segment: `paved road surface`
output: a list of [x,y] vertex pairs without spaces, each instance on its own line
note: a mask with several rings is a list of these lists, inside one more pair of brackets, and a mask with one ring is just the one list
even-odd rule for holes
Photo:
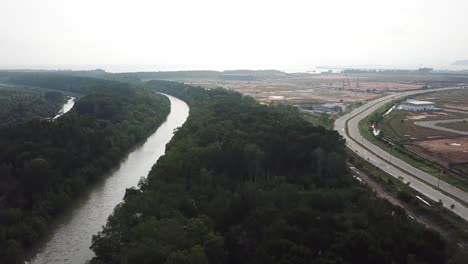
[[[377,146],[368,141],[360,135],[358,127],[358,122],[387,103],[406,96],[413,95],[430,91],[440,91],[452,89],[461,89],[457,87],[445,88],[426,90],[422,90],[393,94],[372,101],[358,108],[335,121],[335,128],[346,140],[348,147],[362,157],[389,174],[396,178],[398,178],[409,184],[414,189],[434,201],[441,201],[446,208],[450,209],[450,205],[454,205],[453,212],[468,221],[468,208],[452,197],[456,197],[460,200],[468,204],[468,194],[465,192],[419,169],[414,167],[403,161],[391,155]],[[345,131],[346,121],[348,121],[348,136]],[[448,192],[451,196],[444,194]],[[365,149],[362,145],[366,146]]]
[[463,135],[468,135],[468,131],[462,131],[454,129],[438,126],[438,124],[444,124],[458,122],[464,122],[462,121],[468,122],[468,118],[464,118],[462,119],[452,119],[442,120],[422,121],[418,121],[414,123],[416,125],[432,129],[444,131],[458,134]]

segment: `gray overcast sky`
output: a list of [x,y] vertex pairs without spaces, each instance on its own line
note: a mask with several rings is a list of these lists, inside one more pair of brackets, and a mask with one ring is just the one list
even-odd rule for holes
[[165,1],[149,0],[0,0],[0,64],[127,64],[188,65],[194,68],[226,69],[231,68],[275,68],[282,69],[308,65],[357,65],[368,64],[405,65],[445,65],[459,59],[468,59],[468,0],[329,0],[325,1],[301,0],[276,1],[272,0],[237,0],[233,1],[211,0],[169,0]]

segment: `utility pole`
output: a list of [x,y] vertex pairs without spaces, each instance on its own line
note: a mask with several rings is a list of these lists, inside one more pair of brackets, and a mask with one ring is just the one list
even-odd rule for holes
[[348,77],[345,71],[345,75],[348,86],[351,91],[352,89],[352,88]]
[[441,190],[440,189],[440,177],[442,177],[442,175],[443,171],[440,171],[439,173],[439,177],[437,177],[437,189]]

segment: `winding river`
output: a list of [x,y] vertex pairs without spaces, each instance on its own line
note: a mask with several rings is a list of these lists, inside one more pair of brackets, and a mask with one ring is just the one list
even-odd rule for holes
[[57,115],[52,118],[53,120],[56,119],[66,113],[71,110],[75,103],[76,98],[70,96],[67,101],[62,107],[57,114]]
[[189,108],[186,103],[174,97],[167,95],[171,102],[171,111],[166,120],[145,142],[138,146],[121,162],[120,166],[110,173],[103,181],[93,185],[90,189],[81,199],[77,201],[59,218],[51,229],[51,232],[32,253],[31,263],[84,263],[95,255],[90,249],[92,235],[99,232],[116,205],[122,201],[126,188],[136,186],[141,177],[146,177],[153,165],[165,152],[165,147],[172,137],[175,129],[181,126],[187,118],[189,113]]

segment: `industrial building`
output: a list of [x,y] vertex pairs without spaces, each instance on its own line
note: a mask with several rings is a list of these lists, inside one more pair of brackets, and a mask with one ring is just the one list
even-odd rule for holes
[[326,104],[316,105],[314,108],[314,110],[318,111],[327,112],[341,112],[343,109],[342,105],[335,103],[324,103]]
[[428,101],[423,101],[412,99],[407,99],[407,101],[401,103],[398,107],[399,110],[410,111],[416,112],[427,111],[434,111],[439,110],[439,109],[435,107],[435,103]]
[[302,110],[316,114],[327,113],[337,113],[342,112],[345,108],[345,106],[341,103],[325,103],[323,104],[303,104],[299,106]]

